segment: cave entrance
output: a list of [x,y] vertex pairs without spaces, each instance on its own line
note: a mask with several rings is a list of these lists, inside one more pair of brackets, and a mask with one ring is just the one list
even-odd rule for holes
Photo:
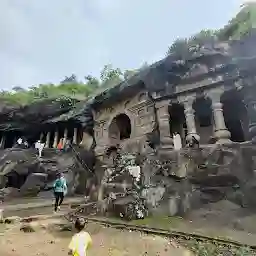
[[25,182],[27,178],[27,174],[18,174],[18,173],[14,171],[9,173],[4,177],[6,178],[6,182],[5,187],[10,187],[20,189]]
[[122,140],[124,140],[130,138],[131,132],[131,122],[129,117],[125,114],[120,114],[113,118],[113,119],[109,127],[109,137],[111,145],[115,145],[117,144]]
[[5,148],[12,148],[16,143],[18,139],[18,138],[22,137],[21,133],[20,132],[12,131],[6,134]]
[[224,92],[221,98],[221,102],[223,105],[223,111],[225,123],[227,128],[231,134],[231,141],[236,142],[241,142],[245,141],[249,139],[249,121],[247,111],[242,98],[241,96],[237,90],[232,90],[230,91]]
[[199,97],[194,101],[193,106],[195,113],[196,129],[198,134],[200,135],[200,143],[203,144],[208,144],[211,140],[213,137],[213,127],[212,106],[211,98]]
[[178,103],[172,103],[169,107],[169,117],[170,115],[169,121],[170,133],[172,137],[175,132],[176,132],[180,134],[182,141],[183,147],[186,143],[187,128],[186,124],[183,105],[182,105]]

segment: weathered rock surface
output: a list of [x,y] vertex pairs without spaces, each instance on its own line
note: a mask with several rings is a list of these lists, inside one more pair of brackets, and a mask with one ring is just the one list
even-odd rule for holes
[[[4,198],[22,196],[35,196],[47,191],[52,188],[52,185],[56,177],[57,172],[63,172],[67,180],[68,186],[68,194],[78,193],[79,187],[85,187],[87,175],[83,175],[86,171],[81,166],[77,160],[76,157],[72,151],[66,152],[58,152],[52,149],[45,149],[43,152],[43,157],[39,159],[34,149],[8,149],[0,151],[0,186],[0,197]],[[94,156],[92,152],[86,151],[83,149],[79,149],[81,152],[80,157],[85,161],[88,168],[93,169],[94,161]]]
[[[143,209],[142,205],[144,205],[149,213],[158,215],[162,214],[171,216],[176,215],[186,215],[192,210],[200,209],[205,205],[218,202],[222,200],[226,200],[235,204],[239,207],[255,208],[256,204],[255,197],[256,185],[256,179],[255,172],[256,166],[253,160],[256,148],[253,146],[229,145],[231,146],[218,146],[211,148],[193,150],[183,149],[181,152],[173,154],[165,154],[166,158],[159,156],[159,152],[155,151],[155,154],[147,155],[140,163],[141,173],[142,177],[138,183],[128,174],[129,166],[136,164],[132,161],[126,159],[133,159],[124,155],[112,168],[106,165],[103,177],[104,183],[104,188],[102,192],[103,201],[110,205],[105,207],[114,212],[115,215],[119,216],[119,212],[123,216],[129,212],[129,216],[136,218],[138,209]],[[186,162],[185,175],[180,175],[180,163]]]
[[[93,126],[93,120],[91,110],[89,106],[87,106],[85,101],[79,102],[76,100],[71,104],[69,99],[45,99],[25,106],[11,105],[10,103],[2,102],[0,104],[0,132],[5,132],[9,131],[20,132],[29,139],[36,140],[38,139],[38,134],[45,129],[45,127],[58,122],[74,121],[82,126],[87,133],[92,134]],[[77,102],[75,106],[72,105]]]

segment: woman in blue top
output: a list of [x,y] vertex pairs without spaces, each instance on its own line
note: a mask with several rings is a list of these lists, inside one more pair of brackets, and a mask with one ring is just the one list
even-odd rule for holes
[[67,185],[66,180],[63,175],[62,173],[58,173],[57,176],[57,178],[54,183],[53,187],[55,199],[55,202],[54,211],[57,212],[57,210],[60,210],[60,206],[62,203],[67,192]]

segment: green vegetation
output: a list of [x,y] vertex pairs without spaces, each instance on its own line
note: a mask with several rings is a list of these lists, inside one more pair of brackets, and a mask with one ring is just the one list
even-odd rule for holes
[[100,74],[100,79],[92,76],[88,75],[84,77],[84,81],[78,81],[77,77],[73,74],[69,77],[65,77],[65,79],[58,84],[41,84],[38,86],[33,86],[27,89],[20,87],[13,87],[11,91],[0,91],[0,102],[5,102],[6,104],[23,105],[27,105],[32,103],[36,101],[47,99],[67,99],[86,100],[90,96],[95,95],[99,93],[120,83],[120,82],[129,78],[149,65],[146,62],[140,69],[134,70],[127,70],[123,72],[118,68],[113,68],[111,64],[105,65],[103,69]]
[[185,240],[183,239],[177,239],[177,242],[185,247],[190,250],[198,256],[218,256],[222,255],[243,256],[251,256],[256,255],[256,252],[246,247],[235,247],[231,245],[222,245],[222,244],[199,241],[192,239]]
[[182,218],[177,216],[173,217],[165,216],[158,215],[160,216],[149,217],[142,219],[134,220],[129,223],[131,224],[141,226],[151,227],[163,229],[168,228],[166,229],[173,228],[178,228],[179,226],[182,222]]
[[42,84],[38,86],[34,86],[26,89],[20,87],[16,87],[12,88],[12,91],[2,91],[0,94],[0,100],[8,103],[25,105],[40,100],[50,98],[73,98],[79,100],[85,100],[89,96],[111,87],[121,82],[125,78],[126,78],[137,71],[131,71],[127,70],[123,74],[120,69],[116,69],[109,65],[105,65],[100,75],[100,79],[90,76],[86,76],[84,82],[78,81],[75,75],[71,75],[70,77],[64,77],[66,78],[57,85],[51,84]]
[[229,21],[227,25],[220,29],[216,30],[203,30],[198,33],[190,38],[178,39],[170,46],[167,52],[167,55],[171,54],[178,55],[178,57],[185,58],[188,56],[193,48],[201,44],[207,40],[218,40],[223,41],[232,40],[236,40],[246,35],[250,32],[252,28],[256,28],[256,3],[248,3],[243,6],[238,14],[234,18]]

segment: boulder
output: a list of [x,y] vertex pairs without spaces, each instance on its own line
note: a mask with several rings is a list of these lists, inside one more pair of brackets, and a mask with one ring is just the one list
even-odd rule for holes
[[15,224],[20,222],[21,220],[22,219],[18,216],[10,216],[12,217],[5,218],[4,221],[5,224]]
[[24,224],[20,227],[20,231],[23,231],[25,233],[31,233],[36,231],[34,226],[30,223],[28,224]]
[[44,173],[33,173],[29,175],[28,176],[25,182],[20,189],[21,196],[22,195],[32,195],[36,196],[40,191],[44,189],[47,182],[47,177],[48,175]]
[[[13,189],[20,190],[15,196],[37,196],[40,192],[50,190],[58,172],[63,172],[67,180],[68,190],[68,194],[73,194],[80,185],[84,183],[84,177],[83,173],[89,171],[84,169],[78,163],[77,159],[72,151],[66,152],[59,152],[49,149],[45,149],[45,156],[38,158],[33,150],[28,149],[8,150],[10,149],[1,151],[0,156],[0,198],[4,198],[8,196],[14,196]],[[94,155],[85,153],[83,155],[90,156],[84,160],[88,166],[93,166],[94,159]],[[7,150],[9,154],[5,154]]]

